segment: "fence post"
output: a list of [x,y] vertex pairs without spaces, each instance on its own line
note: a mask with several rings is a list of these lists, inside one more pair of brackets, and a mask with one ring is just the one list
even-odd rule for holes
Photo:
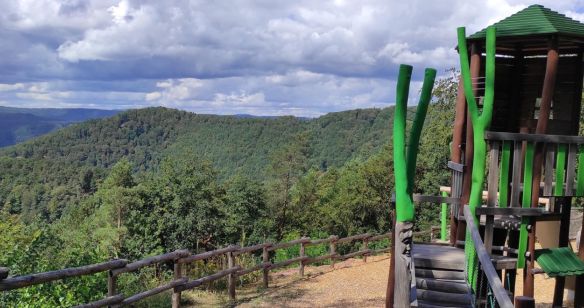
[[[302,277],[304,277],[304,260],[301,260],[299,263],[299,275]],[[305,255],[305,243],[304,241],[300,243],[300,251],[299,255],[300,257],[304,257]],[[302,238],[305,239],[305,237]]]
[[[236,299],[236,273],[232,273],[228,275],[228,284],[229,300],[233,303]],[[228,263],[228,268],[230,269],[236,266],[236,262],[234,252],[229,252],[227,253]]]
[[269,253],[268,248],[272,245],[270,244],[266,244],[263,248],[263,262],[264,266],[263,271],[263,284],[266,289],[269,287],[269,269],[268,267],[264,267],[269,263]]
[[331,268],[335,269],[334,268],[335,262],[336,246],[336,242],[339,236],[333,235],[332,234],[330,244],[329,244],[331,259]]
[[[368,249],[369,242],[369,238],[367,237],[363,239],[363,250],[368,250],[369,248]],[[364,254],[363,257],[364,262],[367,262],[367,254]]]
[[[173,289],[172,298],[172,308],[179,308],[180,306],[181,294],[182,293],[175,288]],[[178,258],[177,260],[174,260],[174,279],[176,280],[182,278],[182,264],[178,262]]]
[[[108,297],[115,296],[117,292],[116,291],[116,275],[115,277],[112,270],[109,270],[108,273],[107,287],[108,291]],[[107,307],[111,307],[113,306],[109,306]]]

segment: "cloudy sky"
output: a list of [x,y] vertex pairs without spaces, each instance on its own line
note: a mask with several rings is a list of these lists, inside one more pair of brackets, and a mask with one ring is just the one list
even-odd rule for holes
[[[183,109],[200,113],[317,116],[328,112],[359,108],[389,106],[394,100],[396,71],[399,63],[414,64],[413,94],[419,87],[424,67],[436,67],[443,75],[448,68],[457,66],[457,56],[454,50],[456,27],[464,25],[470,34],[529,5],[530,1],[508,0],[471,1],[467,0],[325,0],[240,0],[164,0],[115,0],[11,0],[0,2],[0,105],[24,107],[79,107],[119,109],[159,106]],[[584,0],[541,0],[540,4],[584,22]]]

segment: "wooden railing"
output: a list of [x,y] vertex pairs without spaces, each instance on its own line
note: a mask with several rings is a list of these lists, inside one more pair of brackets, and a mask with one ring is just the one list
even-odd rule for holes
[[[486,278],[487,285],[491,290],[496,302],[494,306],[508,308],[513,307],[513,304],[506,290],[503,285],[499,276],[492,262],[490,254],[488,253],[482,240],[474,218],[468,205],[463,207],[465,220],[472,239],[479,263],[477,263],[478,269],[482,271],[482,276]],[[477,296],[481,296],[480,291],[476,292]]]
[[[370,249],[369,244],[373,242],[391,238],[391,233],[376,235],[366,233],[343,238],[339,238],[334,235],[324,239],[311,239],[306,237],[283,243],[264,243],[246,247],[241,247],[234,245],[215,250],[197,254],[192,254],[187,250],[180,250],[139,260],[131,263],[126,260],[119,259],[97,264],[21,276],[9,277],[9,268],[0,268],[0,291],[12,290],[72,277],[84,276],[107,271],[107,298],[78,306],[79,307],[99,307],[111,305],[127,305],[172,289],[172,307],[180,307],[181,292],[197,287],[203,284],[227,277],[227,287],[230,300],[234,302],[236,295],[236,277],[245,275],[261,270],[263,274],[263,286],[267,288],[269,281],[269,271],[275,269],[299,263],[299,274],[303,277],[305,265],[330,259],[333,268],[336,260],[342,260],[359,256],[363,256],[365,263],[368,256],[384,252],[389,252],[391,248]],[[174,265],[174,275],[173,280],[152,289],[128,296],[117,293],[117,278],[124,273],[133,272],[150,265],[170,262]],[[204,260],[224,255],[227,259],[227,268],[204,277],[193,279],[186,277],[183,272],[184,265],[200,260]],[[284,249],[299,244],[299,256],[291,259],[275,263],[270,261],[270,252],[280,249]],[[248,253],[253,253],[262,249],[262,263],[249,268],[243,268],[237,264],[236,256]],[[363,244],[358,251],[339,256],[337,250],[337,244],[353,242],[361,240]],[[306,254],[306,247],[313,245],[321,245],[328,244],[328,254],[311,257]],[[423,234],[429,232],[423,231],[415,234]]]

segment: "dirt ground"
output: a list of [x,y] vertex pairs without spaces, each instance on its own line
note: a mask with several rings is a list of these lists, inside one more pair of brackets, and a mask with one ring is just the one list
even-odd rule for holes
[[[237,288],[237,307],[383,307],[390,259],[388,254],[377,256],[369,257],[366,264],[362,259],[350,259],[336,264],[334,270],[328,265],[305,268],[305,277],[300,279],[297,268],[271,273],[270,278],[270,286],[267,290],[261,289],[261,282]],[[202,291],[195,291],[184,294],[184,298],[189,300],[193,306],[202,307],[224,307],[229,306],[225,293],[213,293]],[[535,283],[537,307],[551,307],[554,287],[554,279],[545,277],[545,275],[537,275]],[[518,273],[517,286],[522,286],[522,273]],[[516,295],[522,295],[522,289],[518,287]]]

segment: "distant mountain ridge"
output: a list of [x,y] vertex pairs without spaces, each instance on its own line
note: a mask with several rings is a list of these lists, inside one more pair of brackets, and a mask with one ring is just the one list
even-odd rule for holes
[[0,147],[10,146],[47,133],[74,123],[82,122],[88,120],[109,117],[121,112],[121,110],[107,110],[95,109],[73,108],[21,108],[0,106]]

